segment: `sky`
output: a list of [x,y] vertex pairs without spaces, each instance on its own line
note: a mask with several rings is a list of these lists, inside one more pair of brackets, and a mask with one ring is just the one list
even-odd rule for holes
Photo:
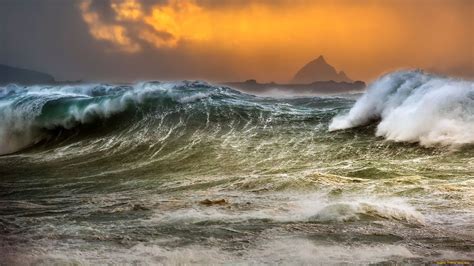
[[115,81],[200,79],[212,81],[233,81],[253,79],[264,82],[288,82],[304,64],[321,55],[338,70],[343,70],[351,79],[370,81],[387,72],[404,68],[418,68],[453,76],[474,79],[474,1],[468,0],[183,0],[79,0],[75,1],[43,0],[0,0],[0,63],[46,72],[61,80],[80,80]]

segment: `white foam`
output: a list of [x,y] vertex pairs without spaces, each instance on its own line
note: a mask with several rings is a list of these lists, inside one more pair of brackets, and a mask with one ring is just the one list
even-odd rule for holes
[[328,205],[322,209],[315,215],[310,218],[312,220],[322,222],[332,222],[336,221],[339,222],[359,220],[365,217],[372,219],[381,219],[394,220],[416,224],[424,224],[425,220],[422,215],[409,205],[390,202],[378,202],[376,203],[372,202],[357,201],[353,202],[343,202],[331,204]]
[[235,264],[241,265],[256,264],[279,264],[288,265],[299,264],[303,265],[352,264],[365,264],[381,262],[394,259],[409,258],[417,258],[407,248],[401,245],[384,244],[370,245],[359,245],[355,246],[339,244],[323,244],[300,238],[281,238],[277,237],[269,240],[262,239],[249,249],[245,249],[237,252],[203,245],[190,245],[182,247],[170,248],[158,243],[141,243],[126,249],[114,246],[102,246],[90,247],[84,242],[60,246],[55,245],[43,247],[33,252],[29,251],[19,254],[6,250],[5,257],[7,264],[25,265],[38,264],[42,265],[55,264],[104,264],[187,265],[200,265]]
[[[326,223],[327,222],[341,222],[354,221],[366,219],[373,220],[388,220],[421,225],[425,224],[425,217],[401,198],[372,198],[368,197],[360,198],[350,197],[342,198],[337,200],[328,198],[319,194],[313,194],[304,196],[289,196],[281,195],[275,196],[280,199],[285,198],[285,204],[273,205],[266,205],[254,206],[254,208],[245,210],[231,209],[224,207],[211,207],[197,205],[166,212],[157,211],[156,215],[151,220],[151,222],[168,223],[194,223],[206,221],[210,221],[236,223],[254,219],[271,220],[277,222],[302,222],[309,221]],[[247,198],[246,200],[253,202],[253,200]],[[258,199],[254,202],[258,203]]]
[[440,145],[451,146],[457,146],[474,143],[474,82],[445,78],[424,73],[420,71],[402,71],[385,75],[370,85],[368,90],[356,103],[348,113],[334,118],[329,126],[330,131],[350,128],[367,124],[374,120],[381,120],[377,127],[376,135],[385,137],[386,139],[395,141],[418,142],[424,146]]
[[[210,97],[215,93],[221,93],[222,89],[201,83],[180,82],[170,83],[145,82],[136,84],[132,86],[121,86],[90,84],[71,86],[33,86],[24,88],[13,85],[5,87],[0,87],[0,155],[14,152],[33,144],[39,141],[45,137],[42,131],[57,127],[69,129],[79,124],[89,123],[96,119],[106,119],[115,114],[123,112],[131,105],[138,105],[151,98],[158,98],[164,96],[180,103],[188,103],[201,100]],[[37,118],[41,115],[44,106],[49,102],[61,99],[73,99],[78,101],[70,104],[64,113],[56,114],[52,117],[39,122]],[[180,89],[195,85],[204,86],[203,89],[210,88],[206,93]],[[90,102],[85,103],[75,104],[85,100]]]
[[319,244],[309,240],[296,238],[294,239],[289,239],[275,240],[265,244],[261,248],[252,251],[250,256],[255,262],[262,263],[291,265],[295,264],[308,265],[360,264],[367,264],[381,262],[396,258],[412,258],[416,257],[406,247],[399,245],[386,245],[382,244],[376,245],[359,245],[355,246],[345,245],[329,245]]

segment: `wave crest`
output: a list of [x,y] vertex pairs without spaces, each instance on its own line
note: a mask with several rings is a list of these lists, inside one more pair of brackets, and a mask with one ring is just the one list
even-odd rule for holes
[[55,86],[39,86],[21,87],[14,85],[9,85],[0,89],[0,155],[15,152],[45,139],[48,135],[48,131],[56,128],[71,129],[79,125],[92,123],[97,120],[106,119],[114,115],[122,113],[128,110],[160,109],[173,108],[179,105],[187,104],[211,97],[220,98],[230,98],[241,94],[226,87],[216,87],[203,82],[184,81],[175,83],[147,82],[130,85],[102,85],[98,84]]
[[334,117],[329,126],[330,131],[345,129],[365,125],[375,120],[381,120],[377,126],[376,135],[384,137],[388,140],[410,142],[418,142],[423,146],[429,147],[434,145],[455,146],[474,143],[474,83],[469,81],[457,80],[437,76],[418,71],[402,71],[385,75],[369,86],[368,90],[356,103],[348,113]]

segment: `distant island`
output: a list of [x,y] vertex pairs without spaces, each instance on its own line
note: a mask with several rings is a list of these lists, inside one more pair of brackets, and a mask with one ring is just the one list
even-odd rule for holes
[[0,64],[0,84],[18,83],[26,85],[35,84],[48,84],[55,83],[54,77],[48,74],[36,71],[19,68],[14,67]]
[[337,72],[335,68],[326,62],[326,61],[321,54],[319,57],[315,59],[308,63],[299,70],[295,75],[291,82],[291,83],[296,84],[307,84],[319,81],[325,81],[346,82],[348,83],[353,81],[342,71]]
[[273,82],[267,83],[258,83],[256,80],[252,79],[242,82],[228,82],[223,84],[246,92],[255,93],[267,93],[276,91],[300,94],[332,94],[362,91],[366,85],[364,81],[352,81],[343,71],[337,72],[335,68],[326,62],[326,61],[322,55],[308,63],[299,70],[288,84],[278,84]]
[[[278,84],[273,82],[267,83],[260,83],[253,79],[242,82],[226,82],[222,84],[242,91],[256,94],[277,92],[297,94],[333,94],[362,91],[366,85],[363,81],[352,81],[343,71],[337,72],[335,68],[326,62],[323,56],[320,56],[304,66],[295,74],[293,79],[288,84]],[[13,83],[26,85],[37,84],[61,84],[82,83],[82,81],[58,81],[51,75],[37,71],[24,69],[0,64],[0,84],[6,84]]]

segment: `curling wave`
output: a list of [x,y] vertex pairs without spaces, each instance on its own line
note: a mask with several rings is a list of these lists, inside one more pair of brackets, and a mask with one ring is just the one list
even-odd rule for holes
[[[40,86],[20,87],[15,84],[0,88],[0,155],[16,152],[40,143],[53,144],[61,144],[65,140],[77,142],[93,135],[103,137],[104,141],[113,139],[117,143],[135,146],[144,144],[153,147],[166,135],[189,135],[198,130],[212,130],[207,126],[212,125],[215,130],[255,127],[262,124],[313,119],[314,115],[324,115],[327,122],[333,114],[324,113],[325,108],[333,103],[333,99],[310,98],[290,100],[290,103],[271,98],[264,98],[242,93],[227,87],[215,86],[202,81],[162,82],[153,81],[129,85],[110,85],[96,84],[53,86]],[[96,150],[101,147],[95,145],[87,150]]]
[[9,85],[0,89],[0,155],[15,152],[48,138],[53,130],[69,130],[81,125],[92,124],[98,121],[105,120],[115,115],[127,113],[138,115],[160,109],[161,111],[201,100],[207,98],[226,98],[230,100],[234,97],[241,96],[239,92],[224,87],[215,87],[203,82],[184,81],[177,83],[148,82],[124,86],[94,84],[70,86],[42,86],[20,87],[16,85]]
[[335,117],[329,125],[329,131],[345,129],[365,125],[373,121],[380,121],[377,126],[376,135],[384,137],[389,140],[408,142],[418,142],[423,146],[443,145],[452,147],[474,143],[474,82],[458,80],[437,76],[419,71],[402,71],[385,75],[373,83],[368,90],[356,103],[348,113]]

